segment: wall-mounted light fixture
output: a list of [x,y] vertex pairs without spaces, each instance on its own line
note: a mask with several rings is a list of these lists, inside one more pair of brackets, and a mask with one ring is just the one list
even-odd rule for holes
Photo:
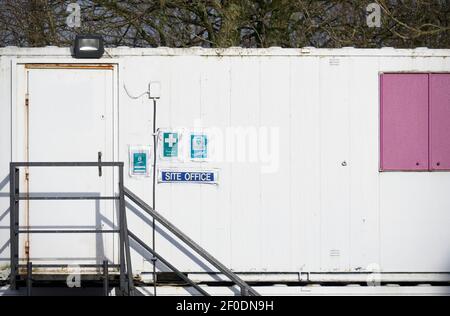
[[104,53],[104,45],[103,38],[99,35],[77,35],[74,42],[73,49],[73,54],[75,58],[87,58],[98,59],[102,57]]

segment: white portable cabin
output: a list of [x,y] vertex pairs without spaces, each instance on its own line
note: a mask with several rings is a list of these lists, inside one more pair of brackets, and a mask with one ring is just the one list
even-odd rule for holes
[[[389,283],[404,282],[430,283],[450,282],[450,173],[430,167],[431,161],[427,161],[427,168],[382,168],[381,74],[419,74],[427,76],[450,73],[450,49],[314,49],[240,49],[165,48],[139,49],[122,47],[111,49],[99,60],[74,59],[67,48],[0,48],[0,268],[6,278],[10,260],[9,242],[10,236],[10,162],[81,162],[101,160],[126,163],[124,185],[149,204],[153,205],[153,106],[156,101],[158,138],[155,209],[228,267],[249,281],[271,283],[356,283],[369,281],[375,271],[380,281]],[[20,262],[29,257],[34,263],[84,264],[118,260],[117,236],[113,234],[44,234],[21,234],[19,249]],[[93,201],[51,201],[39,199],[20,203],[20,226],[36,230],[57,229],[113,229],[117,215],[115,202],[107,200]],[[20,192],[42,196],[46,194],[86,194],[96,197],[117,194],[118,172],[105,167],[100,178],[98,168],[30,168],[20,173]],[[181,271],[197,280],[213,281],[217,278],[207,273],[215,271],[156,223],[155,249]],[[128,228],[153,247],[152,220],[127,201]],[[131,243],[133,273],[145,279],[152,276],[151,255]],[[176,135],[177,153],[165,152],[166,135]],[[205,155],[195,156],[194,137],[203,136]],[[144,158],[146,165],[139,169],[134,157]],[[152,93],[160,94],[160,99],[149,99],[149,85]],[[408,126],[419,120],[414,111]],[[418,88],[413,84],[409,85],[412,97]],[[448,91],[444,82],[441,100]],[[158,264],[158,271],[170,271]]]

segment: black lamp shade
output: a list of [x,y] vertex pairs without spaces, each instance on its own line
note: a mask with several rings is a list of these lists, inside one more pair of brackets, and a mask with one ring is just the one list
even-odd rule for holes
[[77,35],[74,42],[73,52],[75,58],[86,58],[97,59],[102,57],[104,53],[104,47],[103,38],[98,35]]

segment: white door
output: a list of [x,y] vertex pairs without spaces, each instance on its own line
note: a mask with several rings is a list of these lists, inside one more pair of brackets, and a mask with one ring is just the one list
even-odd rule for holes
[[[113,161],[114,109],[114,67],[66,67],[25,67],[25,95],[28,95],[28,104],[23,111],[23,124],[17,122],[18,129],[23,128],[23,138],[24,146],[18,150],[18,156],[29,162],[96,162],[100,152],[102,161]],[[113,262],[116,256],[114,244],[119,238],[114,234],[72,234],[38,233],[21,236],[19,253],[23,261],[29,256],[33,264],[98,264],[107,259]],[[96,201],[92,200],[76,201],[71,200],[55,201],[33,200],[29,202],[22,201],[20,221],[22,226],[29,226],[31,230],[112,230],[116,221],[114,213],[115,202],[108,200]],[[33,167],[21,171],[30,175],[22,178],[21,188],[22,192],[29,192],[30,196],[49,195],[66,195],[110,196],[114,195],[115,188],[113,168],[103,168],[100,173],[97,167]]]

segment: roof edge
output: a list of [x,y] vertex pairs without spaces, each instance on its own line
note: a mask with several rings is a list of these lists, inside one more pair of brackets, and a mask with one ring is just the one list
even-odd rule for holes
[[[380,56],[439,57],[450,57],[450,49],[430,49],[421,47],[413,49],[400,49],[388,47],[384,48],[355,48],[351,47],[339,48],[316,48],[312,47],[296,48],[283,48],[279,47],[263,48],[242,48],[238,47],[222,48],[203,48],[199,47],[183,48],[170,48],[166,47],[152,48],[140,48],[118,47],[116,48],[106,48],[106,52],[103,58],[107,58],[125,56],[213,56],[217,57],[228,56],[330,56]],[[29,57],[36,56],[40,57],[45,56],[52,57],[71,57],[71,52],[70,48],[66,47],[65,48],[52,46],[36,48],[29,48],[10,46],[8,47],[0,48],[0,56],[6,56]]]

